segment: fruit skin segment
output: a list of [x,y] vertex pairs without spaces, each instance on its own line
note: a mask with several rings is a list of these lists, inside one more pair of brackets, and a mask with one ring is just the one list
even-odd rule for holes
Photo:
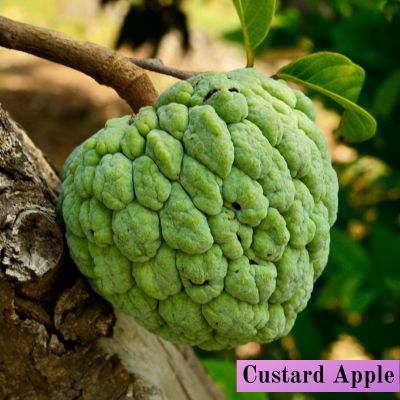
[[109,120],[103,128],[75,149],[68,158],[62,170],[63,188],[58,205],[66,228],[67,243],[73,260],[98,293],[152,332],[172,341],[211,350],[230,348],[251,341],[266,343],[287,335],[292,328],[298,313],[306,307],[315,281],[323,271],[328,259],[331,227],[337,218],[338,184],[325,139],[315,123],[315,112],[311,101],[302,92],[292,89],[284,82],[266,77],[252,67],[224,73],[205,73],[177,83],[161,94],[154,107],[143,107],[135,117],[126,116]]

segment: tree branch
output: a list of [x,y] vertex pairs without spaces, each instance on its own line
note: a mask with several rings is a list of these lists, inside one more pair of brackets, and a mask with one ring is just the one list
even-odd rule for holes
[[112,87],[131,107],[136,112],[141,106],[153,104],[157,97],[157,93],[149,78],[143,70],[134,64],[127,58],[120,55],[116,52],[105,47],[84,41],[76,40],[55,31],[19,22],[0,16],[0,46],[26,52],[37,56],[72,68],[82,72],[96,80],[98,83]]
[[146,59],[140,58],[130,57],[129,60],[134,64],[144,69],[155,72],[160,73],[181,79],[187,79],[197,74],[202,72],[188,71],[182,70],[166,66],[161,59],[155,58],[144,58]]
[[160,59],[154,58],[146,58],[124,57],[112,50],[102,46],[88,42],[76,40],[56,31],[19,22],[0,16],[0,46],[29,53],[48,60],[67,66],[84,73],[94,79],[99,83],[113,88],[131,107],[136,112],[142,105],[151,105],[156,100],[157,94],[150,80],[142,69],[168,75],[180,79],[187,79],[201,72],[181,70],[167,66]]

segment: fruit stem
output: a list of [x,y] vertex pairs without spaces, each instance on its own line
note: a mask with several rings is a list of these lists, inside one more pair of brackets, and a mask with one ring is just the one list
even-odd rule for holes
[[246,46],[246,51],[247,61],[246,68],[252,68],[254,65],[254,54],[252,50],[249,46]]

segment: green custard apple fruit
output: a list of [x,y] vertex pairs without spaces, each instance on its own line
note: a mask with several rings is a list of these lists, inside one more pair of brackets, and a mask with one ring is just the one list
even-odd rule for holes
[[170,340],[210,350],[229,348],[251,341],[266,343],[288,334],[299,312],[305,308],[316,280],[326,265],[329,251],[330,229],[336,218],[338,185],[324,137],[315,123],[315,112],[311,102],[301,91],[292,89],[284,82],[265,77],[258,70],[247,68],[224,73],[205,73],[177,83],[161,94],[154,107],[143,107],[135,117],[126,116],[109,120],[104,127],[74,150],[67,160],[62,171],[63,189],[59,205],[66,228],[67,240],[72,258],[97,292],[150,331]]

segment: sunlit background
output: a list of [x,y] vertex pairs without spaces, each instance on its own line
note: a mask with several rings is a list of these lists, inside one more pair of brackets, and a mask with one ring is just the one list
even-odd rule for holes
[[[334,133],[339,121],[338,109],[324,98],[313,97],[319,116],[318,123],[328,140],[340,183],[340,201],[338,221],[332,231],[331,252],[328,266],[316,285],[310,304],[299,316],[292,333],[278,342],[266,345],[250,343],[231,351],[198,353],[213,376],[225,390],[227,399],[284,399],[303,400],[319,399],[322,394],[235,394],[235,362],[236,358],[288,359],[400,359],[400,57],[400,0],[281,0],[271,33],[257,55],[256,66],[269,75],[291,60],[312,51],[328,50],[341,52],[365,68],[368,77],[359,102],[378,119],[378,133],[373,140],[358,146],[350,146],[336,141]],[[25,129],[58,170],[68,154],[79,143],[102,127],[107,119],[129,113],[129,108],[111,89],[99,85],[90,78],[70,69],[21,53],[0,48],[0,102]],[[135,34],[134,43],[140,38],[144,43],[134,50],[126,43],[119,50],[139,57],[158,56],[168,65],[190,70],[227,70],[244,66],[245,60],[238,20],[230,0],[183,0],[179,2],[146,0],[169,8],[165,32],[157,32],[157,17]],[[144,0],[110,0],[101,5],[101,0],[0,0],[0,14],[15,19],[59,30],[78,38],[113,47],[118,40],[121,27],[129,12],[133,14]],[[339,394],[350,399],[400,399],[396,394],[349,394]],[[152,73],[151,77],[159,92],[175,81],[174,78]],[[336,396],[323,393],[323,398]]]

